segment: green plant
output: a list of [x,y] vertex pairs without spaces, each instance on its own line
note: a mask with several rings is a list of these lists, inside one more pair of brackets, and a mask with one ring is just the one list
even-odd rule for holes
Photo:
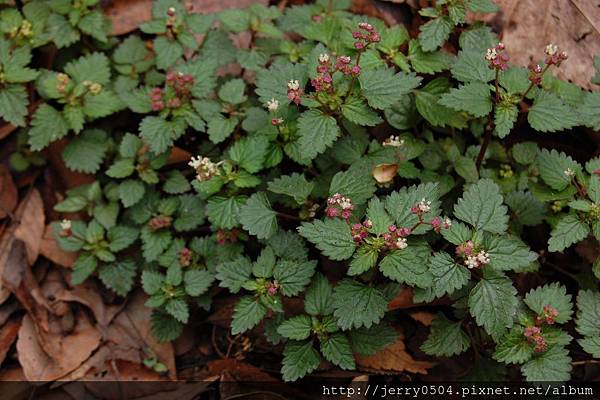
[[[600,130],[600,95],[553,77],[553,72],[568,56],[549,44],[543,63],[530,69],[509,64],[508,49],[481,23],[454,30],[465,23],[465,11],[494,12],[493,2],[480,0],[439,1],[419,13],[430,19],[413,39],[403,26],[386,27],[382,20],[350,14],[347,1],[322,1],[283,10],[260,5],[208,15],[192,14],[177,1],[157,0],[152,8],[152,19],[126,38],[106,38],[104,21],[92,2],[31,1],[21,11],[3,9],[0,19],[5,38],[0,40],[0,117],[26,129],[31,151],[42,151],[57,140],[68,138],[62,157],[70,170],[96,175],[96,182],[69,190],[53,210],[62,213],[80,212],[82,220],[54,222],[55,237],[64,250],[80,252],[70,280],[74,285],[95,276],[118,295],[126,296],[139,284],[149,296],[146,305],[153,308],[153,332],[160,341],[174,340],[199,309],[210,309],[217,286],[243,295],[237,300],[231,323],[232,334],[246,333],[262,323],[269,342],[285,342],[282,371],[284,380],[296,380],[318,368],[322,358],[343,369],[356,368],[354,354],[372,355],[397,339],[398,311],[387,311],[390,300],[411,289],[413,302],[425,305],[442,298],[453,306],[439,313],[421,350],[435,357],[450,357],[472,350],[476,359],[519,365],[526,380],[568,380],[572,359],[566,347],[577,333],[582,350],[599,357],[598,320],[590,317],[598,308],[600,217],[600,159],[590,157],[584,167],[562,151],[541,149],[532,141],[509,145],[502,140],[518,130],[534,130],[538,136],[582,126]],[[592,242],[593,265],[585,265],[583,275],[595,277],[592,285],[564,286],[547,274],[547,252],[561,252],[584,239]],[[51,41],[59,48],[70,45],[67,61],[45,69],[31,60],[31,49]],[[547,250],[531,243],[527,228],[551,225]],[[534,288],[516,284],[518,275],[535,272],[547,284]],[[28,122],[27,88],[43,99]],[[229,34],[249,32],[249,48],[235,48]],[[573,313],[572,296],[577,298],[576,333],[563,327]],[[290,315],[288,298],[304,299],[303,309]],[[441,48],[450,37],[461,46],[456,55]],[[165,367],[150,357],[145,364],[162,372]],[[238,63],[242,71],[220,70],[220,66]],[[341,280],[328,273],[331,268],[344,269]],[[173,156],[182,150],[190,153],[185,162]],[[32,34],[24,27],[25,18],[32,18]],[[22,170],[40,163],[19,163]],[[45,11],[29,17],[33,7]]]

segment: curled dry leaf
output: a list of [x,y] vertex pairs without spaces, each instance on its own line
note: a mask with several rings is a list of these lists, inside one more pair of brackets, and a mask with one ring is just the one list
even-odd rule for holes
[[375,180],[379,183],[388,183],[392,181],[396,175],[398,170],[398,164],[392,163],[385,163],[377,165],[373,169],[372,174]]
[[33,265],[39,255],[41,240],[43,236],[45,228],[45,223],[44,206],[38,189],[33,189],[23,200],[17,209],[16,214],[18,221],[18,225],[14,232],[15,237],[23,241],[26,247],[27,259],[29,265]]
[[2,219],[9,215],[15,208],[17,204],[18,198],[18,194],[16,186],[13,180],[9,170],[6,166],[0,164],[0,219]]
[[[232,378],[237,381],[245,382],[275,382],[279,381],[259,368],[247,363],[234,359],[221,359],[207,362],[209,373],[222,376],[224,372],[227,372],[227,378]],[[220,380],[224,380],[223,376]]]
[[21,318],[14,318],[10,320],[0,328],[0,364],[1,366],[10,348],[17,337],[18,332],[21,324]]
[[436,315],[430,312],[426,311],[413,311],[409,312],[410,317],[426,326],[430,326],[433,319],[435,319]]
[[394,297],[388,304],[388,310],[390,311],[398,309],[414,307],[415,305],[412,300],[413,298],[413,291],[411,287],[406,287],[401,290],[399,294]]
[[[32,381],[51,381],[59,379],[74,370],[87,360],[100,343],[102,334],[92,326],[86,314],[80,311],[76,315],[76,321],[73,331],[66,335],[61,332],[44,332],[37,328],[32,318],[28,314],[24,317],[19,333],[17,344],[18,358],[26,378]],[[52,357],[43,349],[50,345],[59,350],[54,352]]]
[[380,373],[392,373],[407,372],[421,374],[427,374],[427,370],[433,367],[435,363],[424,361],[415,360],[406,350],[404,342],[404,335],[402,331],[398,330],[398,336],[396,341],[379,352],[371,356],[362,356],[356,355],[356,361],[358,366],[363,369]]

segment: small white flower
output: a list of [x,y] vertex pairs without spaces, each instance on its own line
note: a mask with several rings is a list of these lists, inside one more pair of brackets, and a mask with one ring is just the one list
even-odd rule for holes
[[575,172],[570,168],[566,168],[568,169],[564,171],[565,176],[569,177],[570,178],[574,176],[575,176]]
[[298,90],[300,86],[299,85],[299,81],[297,80],[290,80],[288,83],[288,89],[293,90]]
[[444,224],[446,228],[449,228],[452,224],[451,220],[447,217],[444,220]]
[[197,175],[196,178],[200,181],[205,181],[209,180],[214,176],[219,174],[218,163],[214,163],[207,157],[203,157],[199,156],[197,157],[192,157],[188,165],[196,170]]
[[404,144],[404,140],[397,136],[392,135],[383,142],[383,146],[400,147]]
[[320,54],[319,55],[319,62],[322,63],[326,63],[328,62],[330,58],[328,54],[326,53],[322,53]]
[[267,102],[267,107],[268,111],[273,112],[277,111],[279,107],[279,101],[273,98]]
[[479,266],[483,265],[487,265],[490,261],[489,254],[486,252],[482,250],[477,254],[476,258],[479,265]]
[[338,202],[339,206],[343,209],[347,209],[352,207],[352,204],[351,199],[344,197],[343,197],[338,200]]
[[485,58],[489,61],[495,60],[497,57],[497,52],[495,48],[488,48],[487,51]]
[[420,211],[424,213],[426,213],[430,211],[431,207],[431,201],[426,201],[426,199],[424,197],[418,204],[417,206]]
[[470,269],[471,269],[475,268],[479,266],[476,256],[468,256],[468,257],[464,262],[466,266]]
[[396,247],[401,250],[406,248],[408,246],[407,241],[405,238],[398,238],[396,241]]
[[71,229],[72,228],[72,224],[71,220],[67,219],[63,219],[60,223],[60,226],[63,231],[67,231]]
[[545,47],[545,54],[549,55],[550,56],[554,55],[558,50],[558,47],[555,45],[551,43]]

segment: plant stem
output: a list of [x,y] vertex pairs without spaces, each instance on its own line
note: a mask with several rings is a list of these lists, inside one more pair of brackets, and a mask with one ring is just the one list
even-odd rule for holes
[[479,173],[488,145],[489,146],[494,128],[493,123],[491,116],[495,111],[496,105],[500,102],[499,81],[499,71],[500,70],[496,69],[495,80],[495,98],[493,104],[492,110],[488,116],[488,123],[486,126],[486,132],[478,155],[476,161],[476,168]]

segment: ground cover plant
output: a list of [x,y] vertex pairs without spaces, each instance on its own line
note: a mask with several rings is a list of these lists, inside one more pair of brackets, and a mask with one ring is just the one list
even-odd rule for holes
[[[218,369],[218,359],[244,366],[246,374],[293,381],[325,371],[361,371],[410,374],[417,381],[427,373],[435,379],[554,381],[584,380],[596,373],[600,356],[600,153],[597,146],[600,127],[600,69],[586,89],[554,76],[572,58],[557,44],[547,43],[529,66],[511,62],[511,50],[487,24],[466,22],[469,14],[498,12],[493,0],[438,0],[416,10],[412,25],[388,24],[372,15],[352,13],[350,1],[318,1],[284,7],[256,3],[247,8],[205,14],[177,0],[154,0],[150,18],[130,33],[114,36],[97,0],[32,0],[0,9],[0,111],[3,146],[0,261],[3,337],[10,338],[0,353],[3,366],[18,366],[27,380],[82,379],[103,371],[119,379],[114,362],[135,364],[159,378],[180,376],[190,356],[205,378]],[[124,315],[138,315],[132,324],[144,332],[142,344],[126,343],[114,333],[127,327]],[[75,349],[66,361],[56,346],[56,335]],[[187,342],[208,344],[175,354]],[[48,365],[42,372],[37,366],[42,357]]]

